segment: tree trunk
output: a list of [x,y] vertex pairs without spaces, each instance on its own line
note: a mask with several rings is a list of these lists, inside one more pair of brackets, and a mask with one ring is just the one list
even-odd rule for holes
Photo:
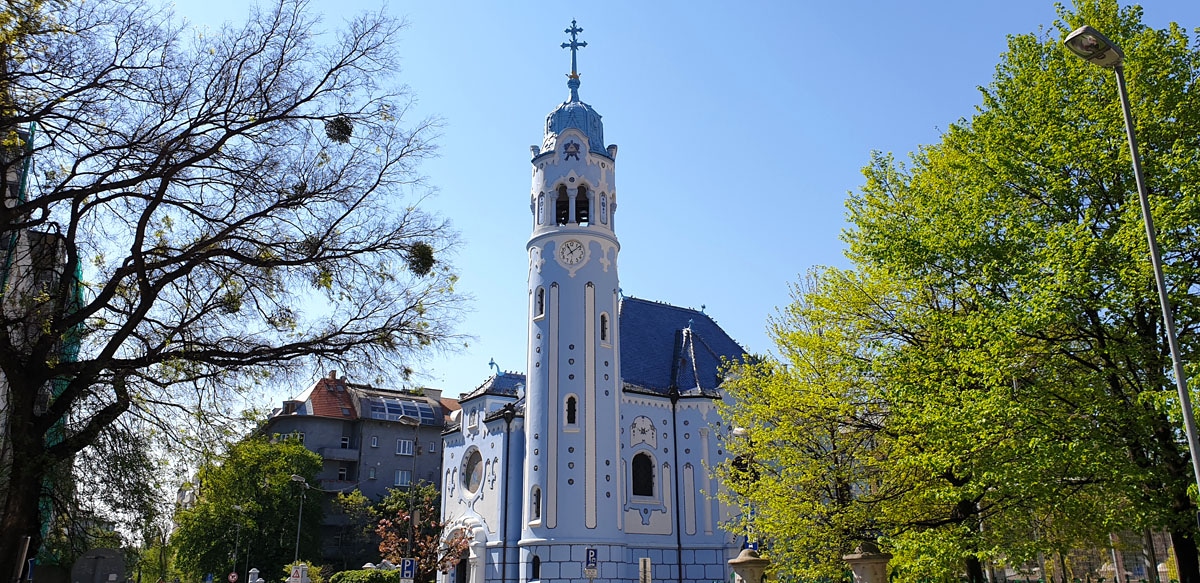
[[31,537],[26,559],[35,556],[41,547],[42,539],[39,500],[48,465],[43,461],[40,444],[32,452],[27,445],[38,443],[27,436],[13,436],[11,457],[8,461],[9,471],[7,489],[3,497],[3,512],[0,516],[0,575],[6,583],[17,570],[22,539],[27,536]]
[[965,565],[966,569],[967,583],[987,583],[984,574],[982,563],[977,556],[967,556]]
[[1193,529],[1178,530],[1173,528],[1170,532],[1171,541],[1174,548],[1176,564],[1180,583],[1200,583],[1200,557],[1198,557],[1196,542],[1193,535]]

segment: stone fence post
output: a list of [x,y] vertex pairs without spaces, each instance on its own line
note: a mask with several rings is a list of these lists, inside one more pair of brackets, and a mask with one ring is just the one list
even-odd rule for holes
[[742,550],[737,558],[729,560],[728,563],[736,575],[736,583],[762,583],[764,572],[769,563],[768,559],[761,558],[755,550],[747,548]]
[[859,545],[854,552],[843,556],[843,560],[847,562],[852,570],[855,583],[888,583],[887,568],[893,555],[881,552],[875,543],[868,541]]

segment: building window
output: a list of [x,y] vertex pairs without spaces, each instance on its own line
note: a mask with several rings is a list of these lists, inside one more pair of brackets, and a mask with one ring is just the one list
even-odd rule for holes
[[437,442],[435,441],[429,441],[428,444],[427,451],[431,453],[437,452]]
[[396,454],[398,455],[413,456],[413,441],[408,439],[397,439],[397,445]]
[[539,193],[537,200],[536,211],[536,224],[541,226],[544,222],[544,217],[545,195],[544,193]]
[[650,456],[645,453],[639,453],[632,459],[632,494],[636,496],[654,496],[654,469],[653,462]]
[[374,467],[369,467],[368,470],[368,479],[373,480],[377,478],[376,473],[377,469]]
[[298,440],[302,445],[305,440],[305,436],[304,432],[295,431],[289,436],[292,438]]
[[410,470],[396,470],[394,486],[407,486],[411,484],[412,478],[412,474]]
[[565,402],[565,413],[566,423],[569,425],[576,425],[577,401],[576,397],[572,395],[573,396],[568,396]]
[[600,222],[603,224],[607,224],[608,202],[606,194],[601,194],[600,201]]
[[556,225],[567,225],[569,218],[569,206],[570,204],[566,185],[559,185],[555,203]]
[[542,514],[542,499],[540,487],[534,486],[531,492],[530,517],[530,520],[534,522],[541,520]]
[[540,573],[541,561],[539,556],[534,555],[531,562],[531,570],[530,579],[535,580],[540,579]]
[[578,186],[577,193],[575,200],[575,222],[585,226],[590,224],[589,202],[588,197],[587,188],[583,186]]
[[340,445],[341,449],[350,449],[351,438],[348,436],[342,436],[340,440]]
[[478,449],[472,448],[465,460],[462,469],[462,485],[468,493],[474,494],[477,490],[482,481],[484,468],[482,461],[482,457]]
[[535,297],[534,316],[535,318],[543,316],[545,312],[545,289],[539,286],[535,293]]
[[600,313],[600,339],[602,343],[609,343],[609,318],[607,313]]
[[378,447],[378,437],[376,436],[372,436],[370,441],[371,447],[376,448]]
[[338,481],[348,481],[348,468],[344,467],[338,467]]

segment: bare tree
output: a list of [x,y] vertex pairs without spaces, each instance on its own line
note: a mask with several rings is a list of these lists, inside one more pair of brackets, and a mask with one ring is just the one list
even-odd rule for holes
[[23,535],[40,544],[39,500],[49,469],[69,464],[117,420],[130,418],[168,438],[181,439],[180,428],[208,414],[224,412],[237,392],[313,362],[377,366],[405,372],[420,351],[445,345],[458,301],[452,272],[440,259],[454,240],[445,223],[418,209],[423,190],[413,165],[431,153],[436,122],[401,122],[411,102],[404,87],[394,84],[398,64],[392,43],[403,24],[379,13],[355,18],[336,34],[322,34],[303,0],[286,0],[252,11],[246,25],[203,34],[178,23],[170,12],[133,0],[70,3],[48,10],[38,0],[27,0],[0,9],[0,130],[3,134],[3,205],[0,209],[0,506],[0,574],[12,574]]

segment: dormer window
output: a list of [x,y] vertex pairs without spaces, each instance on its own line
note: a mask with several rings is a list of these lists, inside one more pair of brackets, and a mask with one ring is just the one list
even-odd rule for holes
[[555,216],[556,224],[561,226],[568,224],[570,216],[570,203],[566,185],[560,185],[557,190],[557,195],[555,203]]
[[586,225],[590,224],[590,213],[587,189],[585,186],[578,186],[577,193],[575,199],[575,222],[580,225]]

